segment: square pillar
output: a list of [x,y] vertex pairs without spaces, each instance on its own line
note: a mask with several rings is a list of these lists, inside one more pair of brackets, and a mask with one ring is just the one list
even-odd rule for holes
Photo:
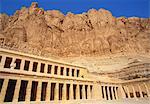
[[128,94],[128,98],[132,98],[130,96],[129,88],[128,87],[130,86],[126,86],[127,94]]
[[108,100],[111,100],[110,95],[109,86],[105,87],[107,88],[107,92]]
[[145,84],[147,83],[143,83],[146,89],[146,91],[149,98],[150,96],[150,91],[147,85]]
[[32,80],[29,80],[28,83],[27,87],[25,100],[26,102],[30,102],[31,90],[32,84]]
[[0,70],[4,69],[5,59],[6,61],[6,56],[3,55],[1,61],[0,66]]
[[16,65],[15,63],[16,57],[15,59],[13,56],[12,61],[10,65],[10,69],[13,70],[14,69]]
[[69,68],[69,77],[72,77],[72,68]]
[[48,70],[48,64],[46,63],[45,62],[44,73],[47,74]]
[[90,89],[90,85],[88,85],[87,90],[87,99],[91,99],[91,94]]
[[140,84],[138,85],[140,96],[142,99],[143,97],[142,91],[140,85]]
[[118,96],[117,87],[115,87],[115,92],[116,100],[118,100]]
[[25,59],[23,59],[21,60],[20,71],[24,71]]
[[82,88],[82,99],[86,99],[85,92],[85,85],[83,83]]
[[46,102],[50,102],[51,89],[51,82],[48,82],[46,92]]
[[55,104],[58,104],[59,96],[59,83],[56,83],[55,87],[54,96],[54,100]]
[[99,93],[99,98],[97,99],[102,99],[102,89],[101,84],[98,84],[98,87],[100,88],[98,88],[100,92]]
[[131,85],[134,97],[135,98],[137,99],[134,87],[135,86]]
[[74,77],[78,78],[77,77],[77,71],[75,67],[74,69]]
[[38,81],[37,92],[37,94],[36,101],[39,102],[41,101],[41,95],[42,85],[42,81]]
[[67,71],[65,66],[64,68],[64,72],[63,76],[66,76]]
[[55,66],[54,64],[50,64],[52,65],[51,68],[51,75],[54,76]]
[[[37,73],[40,73],[41,67],[41,62],[38,62],[37,69]],[[32,63],[33,65],[33,60]]]
[[62,95],[62,100],[63,104],[65,104],[66,98],[66,83],[63,84]]
[[80,90],[78,82],[76,85],[76,99],[79,100],[80,98]]
[[8,84],[9,80],[10,79],[4,79],[3,85],[1,90],[0,97],[0,103],[2,104],[4,101],[5,97]]
[[73,100],[73,82],[71,82],[70,85],[70,99],[68,100]]
[[113,90],[113,86],[111,86],[111,88],[112,100],[115,100],[114,91]]
[[61,69],[60,65],[56,65],[58,66],[57,71],[57,75],[61,76],[60,75],[61,71],[60,73]]
[[[33,66],[33,61],[30,61],[29,67],[29,71],[32,72]],[[37,68],[37,70],[38,70],[38,69]]]
[[16,103],[18,102],[19,94],[21,83],[21,79],[17,79],[17,83],[16,84],[14,93],[13,100],[13,101],[11,102]]

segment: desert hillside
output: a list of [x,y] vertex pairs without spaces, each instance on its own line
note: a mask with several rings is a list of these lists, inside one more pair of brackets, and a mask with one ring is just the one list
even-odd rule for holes
[[[114,63],[114,60],[109,60],[112,62],[106,62],[104,57],[102,61],[100,56],[110,56],[118,54],[123,56],[127,54],[137,55],[141,54],[142,55],[150,55],[150,18],[146,18],[130,17],[131,18],[121,17],[117,18],[112,15],[111,12],[104,9],[97,10],[93,9],[89,10],[87,13],[77,14],[70,13],[70,12],[65,15],[59,11],[55,10],[49,10],[45,11],[41,8],[39,8],[37,3],[32,3],[29,8],[23,7],[11,16],[4,14],[0,14],[0,45],[2,48],[6,48],[39,55],[52,57],[58,57],[66,61],[74,63],[78,62],[83,65],[85,61],[81,60],[86,60],[89,64],[88,68],[93,70],[93,68],[97,70],[99,66],[105,66],[100,68],[103,69],[107,69],[107,67],[111,67],[108,69],[121,68]],[[125,59],[124,57],[120,56],[118,60],[119,65],[124,65],[124,61],[128,60],[130,58]],[[111,64],[116,66],[109,66],[106,64]]]

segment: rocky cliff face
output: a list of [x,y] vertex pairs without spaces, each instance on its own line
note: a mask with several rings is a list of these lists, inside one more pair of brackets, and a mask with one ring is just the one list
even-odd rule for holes
[[117,18],[113,17],[109,11],[102,9],[98,10],[92,9],[87,12],[88,13],[78,14],[68,13],[65,15],[60,12],[61,11],[53,10],[44,11],[43,9],[39,8],[37,3],[33,3],[29,8],[24,7],[20,10],[16,11],[16,12],[13,16],[9,16],[2,14],[0,16],[0,43],[1,47],[8,47],[11,49],[15,49],[20,51],[36,53],[43,55],[51,55],[63,57],[74,56],[72,57],[83,56],[98,56],[111,54],[122,53],[143,53],[145,54],[150,53],[150,19],[136,18],[138,17],[127,18],[123,17]]

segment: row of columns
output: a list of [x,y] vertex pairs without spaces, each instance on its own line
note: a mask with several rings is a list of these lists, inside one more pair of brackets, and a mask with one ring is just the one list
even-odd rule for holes
[[118,100],[118,90],[117,92],[118,88],[119,87],[113,86],[101,86],[102,88],[102,93],[103,99],[108,100]]
[[[72,72],[73,68],[69,68],[69,77],[79,77],[79,73],[77,73],[77,69],[79,72],[79,69],[74,68],[74,76],[72,76]],[[1,59],[0,68],[3,69],[5,64],[6,56],[3,55]],[[24,71],[25,59],[23,58],[22,57],[20,67],[20,71]],[[11,68],[9,69],[14,69],[15,67],[15,62],[16,58],[14,57],[12,57],[12,61],[10,65]],[[50,66],[51,64],[51,73],[49,74],[54,75],[56,75],[54,73],[56,64],[51,63]],[[33,67],[33,63],[37,61],[30,60],[29,68],[28,71],[31,72],[32,72]],[[44,69],[44,73],[47,74],[48,72],[48,65],[50,64],[47,63],[43,63],[45,64]],[[63,67],[63,76],[66,76],[67,70],[68,67],[64,66]],[[61,75],[61,69],[60,65],[56,65],[58,66],[57,71],[57,75]],[[37,72],[40,72],[41,68],[41,63],[38,62],[37,69],[36,73]]]
[[[52,91],[51,93],[52,89],[51,91],[52,84],[50,83],[55,83],[54,94],[54,101],[56,104],[59,100],[59,94],[62,93],[62,102],[65,102],[67,99],[67,87],[68,83],[70,85],[69,92],[69,100],[75,100],[74,97],[74,92],[73,85],[77,85],[76,86],[75,94],[76,100],[80,100],[81,99],[80,97],[82,94],[82,101],[83,99],[92,99],[92,96],[91,96],[93,92],[92,91],[91,89],[90,91],[90,86],[93,86],[87,83],[83,84],[75,83],[75,84],[71,82],[70,83],[68,82],[62,82],[64,83],[58,82],[52,82],[48,81],[47,84],[46,91],[46,95],[45,100],[46,102],[50,102],[50,98]],[[17,79],[16,85],[15,88],[12,102],[16,103],[17,102],[18,102],[20,88],[21,86],[21,79]],[[6,95],[8,83],[9,83],[9,79],[4,79],[3,85],[1,90],[0,97],[0,103],[3,103]],[[32,80],[28,80],[27,88],[26,89],[25,102],[30,102],[31,98],[31,93],[32,93],[34,92],[31,92],[32,86],[32,82],[33,82]],[[42,81],[40,80],[39,79],[37,87],[36,100],[34,101],[39,102],[41,101]],[[62,92],[59,92],[59,85],[62,84],[63,84]],[[82,86],[82,90],[80,92],[80,86]],[[87,86],[87,92],[85,90],[85,86]],[[86,97],[86,92],[87,94],[87,98]],[[27,81],[26,79],[25,81]]]
[[[145,92],[142,90],[145,90],[145,91],[147,95],[147,97],[150,97],[150,91],[146,83],[144,82],[139,83],[141,84],[136,84],[136,86],[138,89],[139,95],[140,93],[140,98],[143,98],[143,93],[141,92]],[[123,87],[126,92],[125,93],[127,94],[128,98],[131,98],[130,93],[131,93],[129,89],[129,86],[132,90],[132,92],[134,97],[132,98],[138,99],[136,93],[135,87],[133,83],[133,85],[131,84],[129,85],[127,85],[123,86]],[[144,89],[143,89],[142,89],[141,85],[144,85]]]

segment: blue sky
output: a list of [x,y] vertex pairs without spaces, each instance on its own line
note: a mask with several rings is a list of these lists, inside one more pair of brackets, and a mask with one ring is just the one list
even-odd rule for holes
[[65,14],[68,12],[71,12],[76,14],[84,12],[87,12],[89,9],[94,8],[98,10],[98,9],[103,8],[108,10],[111,11],[114,16],[117,17],[123,16],[128,17],[136,16],[137,17],[141,17],[145,18],[150,17],[150,0],[0,0],[0,11],[1,13],[5,13],[9,15],[12,15],[16,10],[21,8],[23,6],[29,7],[31,3],[31,2],[35,1],[38,2],[39,6],[45,10],[54,9],[59,10]]

